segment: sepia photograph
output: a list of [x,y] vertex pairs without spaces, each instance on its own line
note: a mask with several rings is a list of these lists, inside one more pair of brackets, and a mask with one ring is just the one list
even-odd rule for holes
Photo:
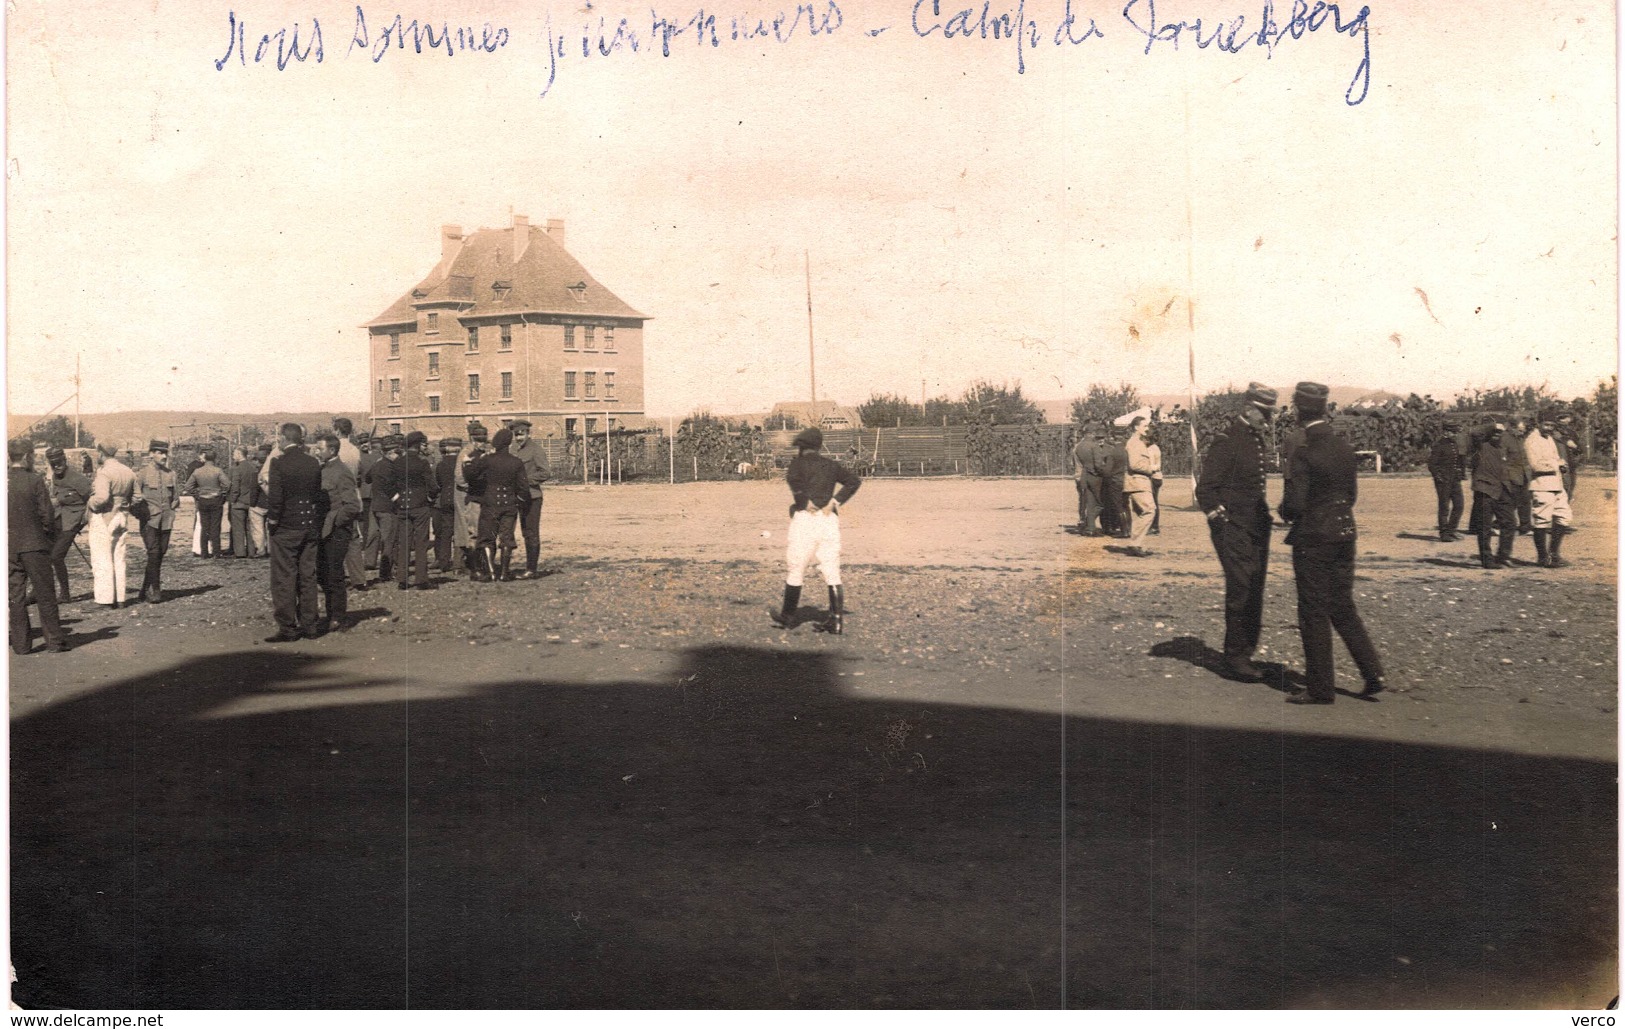
[[1602,1011],[1619,998],[1618,19],[1612,3],[1445,4],[1308,0],[430,0],[400,7],[327,0],[14,1],[6,6],[5,399],[9,470],[8,953],[12,1012],[170,1013],[271,1011]]

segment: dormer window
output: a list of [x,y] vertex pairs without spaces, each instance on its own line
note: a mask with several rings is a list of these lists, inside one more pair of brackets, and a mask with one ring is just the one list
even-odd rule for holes
[[587,286],[584,281],[577,282],[577,284],[567,287],[576,301],[582,304],[586,303],[586,294]]
[[498,301],[506,301],[511,291],[512,285],[509,280],[496,280],[492,285],[494,299]]

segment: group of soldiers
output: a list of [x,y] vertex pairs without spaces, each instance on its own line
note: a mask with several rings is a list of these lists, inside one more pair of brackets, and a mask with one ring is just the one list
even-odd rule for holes
[[[47,651],[67,650],[57,606],[71,599],[66,558],[84,532],[96,603],[115,609],[126,603],[126,552],[131,533],[140,532],[147,562],[138,600],[152,605],[163,602],[162,571],[182,496],[195,497],[194,551],[199,558],[268,558],[276,633],[267,642],[312,638],[349,628],[348,592],[372,588],[371,571],[403,588],[431,589],[429,548],[432,540],[438,572],[487,582],[539,577],[541,488],[552,473],[527,419],[516,419],[492,435],[478,420],[468,424],[468,445],[460,438],[441,439],[436,463],[425,434],[353,434],[350,419],[338,418],[307,445],[302,425],[283,424],[278,442],[234,451],[229,473],[217,466],[213,449],[204,448],[183,475],[170,468],[170,443],[152,439],[140,470],[131,470],[112,445],[101,445],[93,477],[70,468],[61,449],[46,450],[49,475],[34,471],[34,448],[26,439],[9,442],[10,637],[14,653],[31,651],[30,601],[39,607]],[[516,528],[525,546],[524,572],[512,568]],[[223,550],[219,535],[224,518],[231,524],[231,550]]]
[[[1460,538],[1458,531],[1464,504],[1462,479],[1470,481],[1473,497],[1467,532],[1477,537],[1480,565],[1487,570],[1509,567],[1517,535],[1532,535],[1539,567],[1560,568],[1569,566],[1561,554],[1563,540],[1572,530],[1572,501],[1583,451],[1572,413],[1547,407],[1533,417],[1519,413],[1507,418],[1494,414],[1483,415],[1477,427],[1440,435],[1430,450],[1428,465],[1437,496],[1437,528],[1441,541],[1452,542]],[[1495,550],[1491,549],[1492,538],[1497,536]]]
[[1148,535],[1160,535],[1160,492],[1163,482],[1161,450],[1156,438],[1156,427],[1147,414],[1136,413],[1126,427],[1100,422],[1086,423],[1074,450],[1079,534],[1092,537],[1101,536],[1131,540],[1131,545],[1123,552],[1136,557],[1151,556],[1143,544]]

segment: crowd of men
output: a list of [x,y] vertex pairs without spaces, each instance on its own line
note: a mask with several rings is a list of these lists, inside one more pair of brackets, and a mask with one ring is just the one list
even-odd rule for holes
[[[70,467],[61,448],[47,449],[48,475],[36,472],[34,447],[26,440],[9,441],[10,640],[15,654],[31,651],[30,602],[39,608],[48,652],[67,650],[58,607],[71,599],[67,558],[83,533],[96,603],[114,610],[127,603],[127,549],[131,533],[139,533],[146,556],[138,600],[151,605],[164,602],[162,575],[182,497],[192,496],[195,506],[193,553],[200,559],[267,559],[276,631],[268,643],[315,637],[351,628],[347,594],[393,581],[401,589],[435,589],[431,571],[485,582],[539,577],[542,484],[552,476],[541,444],[531,438],[531,422],[519,418],[493,434],[477,421],[468,423],[468,445],[460,438],[442,439],[436,461],[425,434],[355,434],[350,419],[338,418],[307,444],[302,425],[285,423],[276,442],[234,450],[229,472],[221,468],[212,449],[204,447],[183,474],[171,468],[169,442],[153,439],[139,471],[120,460],[116,446],[102,444],[93,477]],[[515,570],[512,557],[523,541],[524,570]],[[230,521],[230,550],[221,544],[222,523]]]
[[1428,463],[1437,497],[1437,528],[1441,541],[1456,542],[1464,505],[1463,478],[1470,482],[1473,498],[1467,533],[1477,538],[1480,563],[1485,570],[1509,567],[1518,535],[1532,535],[1538,567],[1567,568],[1561,552],[1564,538],[1572,531],[1572,501],[1583,451],[1572,413],[1549,408],[1532,417],[1518,412],[1508,418],[1493,414],[1483,415],[1479,425],[1461,431],[1442,433],[1431,448]]
[[1147,413],[1135,413],[1126,428],[1095,421],[1085,424],[1078,443],[1074,446],[1075,470],[1074,474],[1079,516],[1078,532],[1082,535],[1129,539],[1131,544],[1124,552],[1133,557],[1150,557],[1152,552],[1143,545],[1148,535],[1160,535],[1159,496],[1163,481],[1161,448],[1156,439],[1156,427]]

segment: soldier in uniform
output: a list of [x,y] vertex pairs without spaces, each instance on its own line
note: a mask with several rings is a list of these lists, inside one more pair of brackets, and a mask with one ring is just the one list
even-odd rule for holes
[[21,655],[31,652],[31,625],[27,607],[30,587],[39,606],[47,652],[62,652],[68,649],[59,617],[56,594],[53,589],[50,554],[53,540],[57,533],[57,521],[44,479],[33,470],[33,446],[26,438],[8,442],[8,464],[9,635],[12,652]]
[[479,581],[513,581],[510,565],[512,551],[515,546],[514,529],[519,513],[530,496],[530,487],[524,462],[508,451],[514,436],[509,429],[501,429],[492,438],[493,452],[473,459],[465,466],[470,498],[478,503],[480,515],[477,543],[478,553],[474,580]]
[[1224,433],[1214,440],[1204,458],[1195,494],[1197,503],[1207,518],[1211,538],[1225,577],[1225,622],[1224,656],[1227,673],[1243,681],[1262,681],[1263,673],[1250,661],[1260,639],[1272,519],[1265,499],[1266,436],[1278,394],[1275,390],[1253,381],[1247,389],[1243,409]]
[[1101,513],[1101,485],[1100,462],[1102,446],[1096,426],[1091,422],[1081,426],[1080,437],[1073,451],[1076,466],[1074,476],[1078,499],[1079,533],[1085,536],[1097,535],[1096,523]]
[[1523,444],[1529,430],[1529,417],[1522,413],[1517,413],[1513,417],[1507,431],[1503,435],[1502,443],[1505,463],[1508,470],[1519,535],[1529,535],[1532,531],[1532,502],[1528,486],[1529,470]]
[[91,480],[78,470],[71,468],[63,448],[53,447],[45,453],[51,472],[47,483],[56,517],[58,532],[50,552],[51,563],[57,585],[59,603],[68,603],[71,599],[66,554],[73,548],[77,536],[87,520],[87,506],[93,491]]
[[149,461],[136,474],[138,496],[145,500],[147,515],[141,523],[141,534],[147,557],[144,577],[140,595],[146,603],[156,604],[162,601],[161,582],[162,563],[169,547],[176,514],[177,494],[177,476],[169,467],[169,443],[163,440],[152,440],[149,444]]
[[429,577],[429,540],[434,499],[438,492],[435,471],[427,456],[428,437],[422,431],[414,431],[405,436],[405,447],[394,482],[396,486],[394,497],[396,542],[394,564],[398,589],[410,589],[414,583],[421,590],[434,589]]
[[1130,526],[1127,497],[1124,489],[1128,463],[1125,431],[1114,426],[1109,432],[1103,444],[1098,466],[1101,474],[1102,531],[1113,538],[1127,538],[1130,533]]
[[405,446],[405,436],[397,433],[385,436],[381,441],[382,456],[367,473],[370,481],[372,496],[373,531],[367,550],[379,573],[379,582],[388,582],[396,577],[395,558],[397,546],[397,527],[396,502],[401,489],[402,463]]
[[378,444],[373,441],[369,433],[363,432],[355,434],[354,441],[360,453],[357,474],[358,491],[361,505],[361,514],[356,524],[356,537],[354,545],[361,573],[350,580],[350,589],[364,590],[368,588],[366,572],[370,564],[375,566],[372,541],[375,526],[372,514],[372,499],[371,470],[380,458]]
[[829,593],[829,612],[821,630],[834,634],[844,632],[844,591],[841,575],[841,539],[838,508],[850,500],[862,484],[858,474],[821,454],[823,439],[821,430],[815,427],[801,431],[793,441],[799,452],[787,469],[786,481],[792,493],[786,551],[787,573],[781,609],[770,617],[780,628],[793,628],[806,570],[817,559]]
[[257,557],[258,553],[253,544],[249,527],[250,511],[256,505],[258,489],[258,463],[249,455],[253,452],[241,447],[233,451],[234,462],[230,475],[230,482],[226,499],[229,514],[232,551],[235,558]]
[[[1474,498],[1471,522],[1476,525],[1480,561],[1483,569],[1506,568],[1510,562],[1516,535],[1516,491],[1523,473],[1508,467],[1504,445],[1505,425],[1489,416],[1479,435],[1470,463]],[[1489,547],[1492,531],[1499,532],[1499,542],[1493,558]]]
[[325,434],[317,437],[314,457],[321,463],[321,485],[328,505],[317,547],[317,580],[325,599],[325,617],[318,622],[317,632],[348,630],[348,595],[347,578],[349,557],[354,544],[354,523],[360,512],[359,498],[353,473],[342,457],[344,441],[335,435]]
[[[248,518],[253,553],[263,559],[269,559],[269,536],[265,520],[268,482],[268,464],[273,452],[272,445],[268,442],[259,444],[255,460],[255,487],[251,495],[253,499],[249,509]],[[243,495],[250,495],[245,491]]]
[[467,462],[490,452],[487,428],[476,419],[467,423],[468,445],[458,456],[455,477],[456,486],[454,535],[466,566],[471,573],[478,570],[476,547],[480,512],[477,501],[472,498],[466,474]]
[[454,574],[456,570],[454,564],[457,491],[457,458],[464,443],[460,438],[450,437],[439,441],[441,460],[434,466],[438,490],[432,517],[436,570],[442,573]]
[[543,506],[542,484],[552,476],[541,444],[531,439],[532,424],[526,419],[517,419],[510,424],[514,442],[510,453],[523,462],[528,483],[528,494],[520,512],[519,523],[526,549],[524,579],[539,578],[538,565],[540,550],[539,522]]
[[1443,426],[1429,453],[1428,466],[1437,498],[1437,527],[1441,542],[1452,542],[1456,540],[1464,505],[1464,498],[1461,482],[1465,466],[1466,455],[1460,450],[1460,436],[1447,426]]
[[129,533],[136,525],[135,519],[127,513],[136,489],[136,474],[117,458],[117,447],[110,443],[101,443],[96,447],[102,462],[92,478],[92,493],[86,508],[89,512],[87,536],[93,579],[93,595],[96,603],[116,609],[124,602],[126,589],[126,562]]
[[328,510],[328,495],[323,489],[321,464],[304,450],[302,426],[288,422],[281,427],[282,451],[271,466],[267,496],[267,523],[270,534],[270,585],[277,632],[265,641],[271,643],[287,642],[303,638],[317,639],[322,633],[318,610],[318,545]]
[[1563,482],[1567,468],[1564,462],[1564,450],[1557,436],[1556,415],[1551,412],[1543,412],[1535,430],[1526,437],[1524,444],[1530,475],[1529,488],[1532,500],[1532,523],[1538,563],[1541,567],[1558,568],[1567,567],[1569,563],[1561,557],[1561,545],[1572,520],[1572,510]]
[[199,527],[198,556],[205,559],[221,557],[220,533],[224,507],[231,484],[230,477],[214,463],[214,452],[210,447],[199,451],[199,463],[185,479],[180,491],[182,495],[192,495],[195,499],[195,522]]
[[1300,634],[1305,655],[1307,689],[1286,699],[1293,704],[1329,704],[1335,701],[1332,633],[1334,629],[1347,646],[1364,680],[1363,696],[1373,696],[1385,688],[1382,663],[1357,611],[1353,595],[1354,569],[1357,531],[1353,511],[1357,495],[1356,457],[1352,445],[1332,432],[1327,416],[1328,387],[1317,383],[1299,382],[1293,398],[1303,439],[1293,452],[1292,468],[1279,514],[1292,525],[1285,542],[1292,547]]
[[355,501],[358,512],[356,518],[352,519],[351,550],[343,556],[347,581],[351,583],[366,583],[366,574],[362,543],[354,537],[353,522],[359,519],[362,450],[353,436],[353,422],[347,417],[335,417],[332,421],[333,432],[338,444],[338,458],[351,473],[352,482],[357,490]]

